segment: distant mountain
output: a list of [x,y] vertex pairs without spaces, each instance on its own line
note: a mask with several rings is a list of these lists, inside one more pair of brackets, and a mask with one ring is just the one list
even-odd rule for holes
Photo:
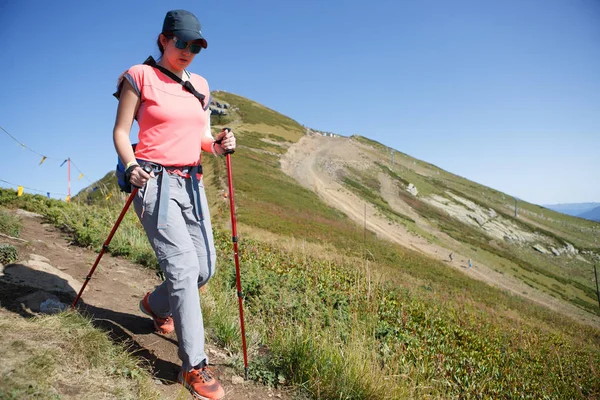
[[577,216],[579,216],[579,217],[594,221],[600,222],[600,206],[585,212]]
[[600,207],[600,203],[590,202],[592,203],[565,203],[559,204],[543,205],[543,207],[565,214],[573,216],[580,216],[583,218],[587,218],[581,215],[593,210],[598,207]]

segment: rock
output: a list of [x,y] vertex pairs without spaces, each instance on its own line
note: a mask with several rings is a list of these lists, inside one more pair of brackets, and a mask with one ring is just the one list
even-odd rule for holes
[[554,247],[552,247],[550,248],[552,253],[556,256],[560,256],[561,254],[561,252],[557,249]]
[[236,385],[243,384],[244,382],[244,378],[236,375],[233,375],[231,379],[232,384]]
[[12,264],[4,268],[4,276],[0,279],[16,284],[40,289],[52,292],[63,292],[75,296],[80,289],[82,284],[69,275],[52,266],[47,262],[47,258],[38,255],[32,254],[29,260],[21,263]]
[[63,311],[67,309],[67,305],[57,300],[51,299],[47,299],[40,304],[40,312],[47,314],[55,314]]
[[480,226],[484,225],[487,221],[483,216],[476,214],[467,214],[468,216],[476,221],[479,226]]
[[413,195],[413,196],[417,196],[418,195],[418,191],[416,187],[411,183],[409,183],[409,185],[407,187],[407,191]]
[[37,291],[28,295],[17,298],[15,302],[21,303],[24,308],[27,308],[34,312],[40,312],[42,303],[48,300],[59,302],[58,297],[50,293],[43,291]]
[[489,210],[489,214],[490,218],[494,218],[498,215],[497,214],[494,209],[490,208]]
[[20,209],[15,210],[15,214],[20,216],[33,218],[34,217],[42,217],[42,215],[24,210]]
[[570,255],[575,255],[579,253],[579,252],[572,244],[568,243],[565,242],[566,245],[564,249]]
[[549,251],[543,247],[543,246],[539,244],[536,244],[532,246],[535,250],[543,254],[549,254]]
[[29,258],[33,261],[45,263],[50,263],[50,261],[48,258],[35,254],[30,254]]

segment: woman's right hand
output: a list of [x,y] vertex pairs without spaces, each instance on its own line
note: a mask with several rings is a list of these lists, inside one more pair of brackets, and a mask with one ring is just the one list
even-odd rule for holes
[[155,176],[153,172],[148,173],[144,171],[139,165],[131,171],[130,179],[130,183],[134,186],[140,188],[144,187],[150,178]]

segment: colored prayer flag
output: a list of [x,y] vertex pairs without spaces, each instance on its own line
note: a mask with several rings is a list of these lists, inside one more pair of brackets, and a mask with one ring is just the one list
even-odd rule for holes
[[18,196],[22,196],[24,188],[22,187],[24,186],[18,186],[17,194]]
[[109,196],[106,196],[105,200],[111,199],[109,198],[112,196],[112,192],[111,192],[107,195]]
[[82,177],[83,179],[83,175],[81,172],[78,177],[78,179],[79,181]]
[[48,157],[44,156],[43,156],[39,164],[39,165],[43,164],[43,163],[46,159]]

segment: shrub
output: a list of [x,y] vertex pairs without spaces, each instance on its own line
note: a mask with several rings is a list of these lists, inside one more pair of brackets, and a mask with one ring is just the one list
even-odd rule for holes
[[0,264],[10,264],[14,262],[18,259],[18,254],[17,249],[13,246],[9,244],[0,244]]
[[0,232],[10,236],[17,237],[19,236],[22,225],[20,219],[8,211],[6,210],[0,209]]

